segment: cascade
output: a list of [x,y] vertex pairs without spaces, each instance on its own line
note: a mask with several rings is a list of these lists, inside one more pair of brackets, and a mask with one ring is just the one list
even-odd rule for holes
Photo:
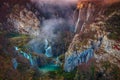
[[56,66],[62,65],[62,63],[57,56],[56,61]]
[[71,71],[77,66],[83,63],[87,63],[89,59],[90,59],[94,56],[93,55],[94,52],[92,48],[90,48],[82,52],[76,54],[76,52],[72,52],[74,53],[68,57],[65,61],[65,63],[64,67],[65,71],[70,72]]
[[14,69],[17,69],[18,63],[15,57],[14,59],[13,57],[12,61]]
[[45,55],[48,57],[52,57],[53,56],[52,53],[52,48],[49,44],[48,40],[46,38],[45,40]]
[[75,51],[65,59],[64,70],[68,72],[72,71],[75,67],[83,63],[87,63],[93,56],[94,58],[94,51],[98,49],[101,45],[103,40],[103,37],[98,38],[98,41],[96,42],[91,42],[91,44],[90,48],[87,49],[82,52],[77,52],[76,54],[76,51]]
[[[28,59],[31,65],[32,66],[33,66],[35,62],[34,61],[31,55],[24,52],[20,50],[20,52],[19,49],[19,48],[15,46],[16,47],[14,47],[17,52],[18,50],[20,54],[25,58]],[[14,61],[15,63],[15,60]]]
[[48,47],[49,43],[47,39],[45,39],[45,49]]
[[52,53],[52,47],[50,46],[44,51],[46,51],[45,54],[47,57],[52,57],[53,56]]

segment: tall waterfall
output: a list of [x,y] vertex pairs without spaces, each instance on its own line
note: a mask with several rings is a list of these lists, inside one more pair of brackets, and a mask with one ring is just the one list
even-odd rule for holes
[[[95,12],[94,4],[85,2],[81,2],[77,5],[79,6],[78,9],[79,10],[78,13],[77,21],[75,23],[75,28],[74,32],[76,33],[77,32],[82,32],[87,23],[92,19],[89,19],[93,17],[94,10]],[[74,11],[77,12],[77,10]]]

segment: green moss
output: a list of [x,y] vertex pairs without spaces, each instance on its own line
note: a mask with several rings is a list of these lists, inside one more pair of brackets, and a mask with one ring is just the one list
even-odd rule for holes
[[62,77],[66,80],[74,80],[75,74],[76,74],[76,70],[70,72],[66,72],[61,68],[60,68],[56,71],[52,71],[48,73],[50,78],[57,78],[55,77],[59,78],[57,77]]
[[25,34],[21,34],[12,32],[11,33],[7,33],[6,36],[6,37],[10,38],[17,37],[24,37],[29,36]]
[[25,35],[20,35],[16,37],[9,38],[10,42],[10,44],[8,45],[15,46],[19,46],[17,47],[21,48],[27,44],[25,43],[28,43],[30,39],[30,37]]
[[73,80],[75,76],[75,72],[74,71],[72,72],[64,72],[63,75],[65,79],[69,80]]

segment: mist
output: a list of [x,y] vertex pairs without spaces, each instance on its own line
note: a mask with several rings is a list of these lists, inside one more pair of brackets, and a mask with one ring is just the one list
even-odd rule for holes
[[73,4],[78,3],[76,2],[80,0],[31,0],[31,2],[41,4],[45,3],[50,4],[55,4],[64,5],[69,4]]
[[[83,0],[56,0],[58,1],[54,0],[31,0],[31,2],[33,2],[38,10],[39,15],[40,19],[39,19],[41,23],[41,24],[39,35],[35,36],[37,37],[35,38],[28,43],[32,48],[34,52],[40,53],[44,53],[44,48],[45,40],[47,39],[49,43],[49,45],[53,46],[61,42],[62,42],[63,37],[62,37],[64,33],[65,35],[67,31],[71,33],[71,35],[74,31],[75,24],[74,23],[73,18],[73,14],[76,7],[77,2],[80,1],[85,1]],[[104,5],[109,5],[117,2],[120,0],[101,0],[101,3]]]
[[[51,19],[44,20],[41,26],[43,27],[40,28],[40,32],[39,35],[38,35],[27,44],[32,48],[32,49],[34,52],[39,53],[45,53],[45,48],[44,50],[45,46],[45,43],[46,45],[45,40],[48,40],[49,44],[50,46],[51,44],[53,51],[54,49],[53,54],[57,54],[56,49],[57,51],[56,47],[53,46],[58,45],[60,45],[58,44],[62,45],[64,44],[61,44],[63,39],[65,38],[62,36],[66,35],[66,32],[70,32],[72,35],[73,30],[74,30],[72,25],[64,19],[60,18],[56,19],[51,18]],[[59,53],[61,53],[61,51],[64,51],[60,49],[60,46],[59,49],[60,50]]]

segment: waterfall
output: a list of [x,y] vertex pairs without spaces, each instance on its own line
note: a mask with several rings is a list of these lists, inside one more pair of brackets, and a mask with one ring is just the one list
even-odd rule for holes
[[56,66],[62,65],[62,63],[57,56],[56,61]]
[[76,52],[72,52],[74,53],[68,57],[65,61],[65,63],[64,67],[65,71],[70,72],[71,71],[77,66],[83,63],[87,63],[89,59],[90,59],[94,56],[93,53],[94,55],[94,50],[91,48],[88,49],[80,53],[75,54],[77,53]]
[[52,53],[52,47],[50,46],[44,51],[46,51],[45,54],[47,57],[52,57],[53,56]]
[[[82,32],[87,23],[90,21],[90,16],[92,19],[92,17],[94,10],[94,5],[91,4],[93,3],[86,3],[86,4],[81,2],[82,5],[85,5],[79,8],[79,10],[78,15],[79,13],[77,20],[75,24],[75,28],[74,32],[76,33],[79,28],[77,27],[80,25],[80,32]],[[87,7],[83,7],[86,6],[87,5]],[[76,10],[75,9],[75,11],[76,11]],[[82,19],[82,17],[83,17],[83,18]],[[79,23],[80,23],[81,24],[79,24]]]
[[81,31],[82,33],[84,26],[85,28],[86,23],[84,22],[82,25],[80,32]]
[[78,25],[80,21],[80,17],[81,9],[79,9],[79,14],[75,27],[75,31],[74,32],[76,33],[78,26]]
[[45,39],[45,49],[48,47],[49,43],[47,39]]
[[15,50],[18,51],[19,50],[18,47],[14,46]]
[[17,69],[18,63],[15,57],[14,59],[13,57],[12,61],[14,69]]
[[64,70],[68,72],[72,71],[75,67],[83,63],[87,63],[93,56],[94,58],[94,51],[98,49],[101,45],[103,40],[103,37],[98,38],[98,41],[96,42],[91,42],[91,44],[90,48],[87,49],[82,52],[77,52],[76,54],[76,51],[75,51],[65,59]]
[[92,6],[90,2],[88,5],[87,14],[86,21],[88,21],[90,17],[91,13],[91,8]]
[[[16,47],[14,47],[16,51],[18,51],[24,58],[28,59],[31,65],[32,66],[33,66],[35,62],[34,61],[31,55],[24,52],[20,50],[19,52],[19,49],[19,48],[15,46]],[[16,61],[14,60],[13,60],[14,62]]]
[[47,39],[45,39],[45,55],[48,57],[52,57],[53,56],[52,53],[52,48],[49,43]]

